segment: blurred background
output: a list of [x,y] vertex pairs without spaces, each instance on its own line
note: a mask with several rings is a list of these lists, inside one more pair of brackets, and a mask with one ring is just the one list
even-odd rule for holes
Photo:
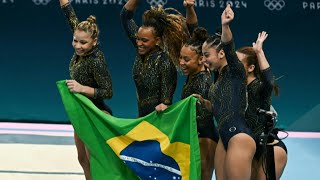
[[[284,0],[261,0],[257,1],[241,0],[230,1],[218,0],[196,0],[196,8],[200,26],[206,27],[210,33],[214,33],[215,29],[220,23],[220,16],[227,3],[231,3],[235,14],[235,19],[231,25],[237,48],[244,46],[249,46],[256,40],[257,34],[261,31],[267,31],[269,36],[264,45],[266,55],[276,76],[281,78],[277,82],[280,87],[280,96],[273,98],[273,105],[279,114],[278,121],[279,126],[291,131],[320,131],[320,82],[318,73],[320,65],[319,57],[320,25],[320,1]],[[71,45],[72,39],[72,34],[60,8],[58,0],[0,0],[0,7],[0,99],[0,122],[33,122],[56,123],[70,123],[64,110],[63,105],[56,87],[56,81],[69,78],[68,66],[74,51]],[[85,20],[91,13],[97,17],[97,22],[101,31],[100,42],[101,49],[105,54],[107,63],[112,76],[114,96],[111,100],[106,101],[116,117],[132,118],[137,117],[137,108],[135,88],[132,78],[132,67],[134,60],[135,50],[129,41],[120,25],[119,13],[126,0],[73,0],[72,4],[80,21]],[[185,10],[182,4],[182,0],[147,0],[141,2],[136,12],[135,17],[137,24],[141,24],[142,12],[151,5],[162,4],[166,7],[174,7],[185,15]],[[179,101],[181,92],[185,78],[180,72],[174,102]]]

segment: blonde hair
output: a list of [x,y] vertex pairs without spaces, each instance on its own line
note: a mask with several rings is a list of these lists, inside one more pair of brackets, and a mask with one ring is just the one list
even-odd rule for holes
[[98,38],[99,34],[99,30],[97,25],[96,22],[96,17],[92,15],[90,15],[87,19],[86,21],[83,21],[77,25],[76,30],[85,31],[83,32],[90,33],[92,39]]

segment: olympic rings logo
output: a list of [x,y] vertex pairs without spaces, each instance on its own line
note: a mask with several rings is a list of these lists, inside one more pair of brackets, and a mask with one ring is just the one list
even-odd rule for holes
[[164,6],[167,2],[167,0],[147,0],[147,4],[148,3],[152,6],[156,7],[156,6],[160,5]]
[[265,0],[264,3],[265,7],[266,7],[270,10],[272,11],[275,10],[279,11],[283,8],[285,7],[285,1],[283,0]]
[[40,5],[46,5],[52,0],[31,0],[35,3],[33,4]]

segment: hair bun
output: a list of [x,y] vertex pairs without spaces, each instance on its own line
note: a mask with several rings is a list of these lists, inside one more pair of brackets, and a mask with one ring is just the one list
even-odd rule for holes
[[196,41],[204,42],[208,37],[208,33],[206,29],[201,27],[197,27],[193,32],[192,36],[191,38]]
[[95,24],[96,22],[96,17],[92,15],[90,15],[87,19],[88,22],[91,23]]

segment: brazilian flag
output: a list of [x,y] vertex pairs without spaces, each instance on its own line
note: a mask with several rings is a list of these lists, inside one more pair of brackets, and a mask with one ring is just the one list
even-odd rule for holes
[[197,133],[196,128],[196,99],[193,97],[189,97],[172,105],[163,112],[159,113],[154,112],[144,117],[133,119],[127,119],[114,117],[106,114],[100,110],[86,97],[78,93],[74,93],[70,92],[64,81],[58,81],[57,84],[65,109],[77,135],[81,138],[90,152],[91,174],[93,180],[133,180],[137,179],[150,180],[198,180],[201,176],[200,153]]

